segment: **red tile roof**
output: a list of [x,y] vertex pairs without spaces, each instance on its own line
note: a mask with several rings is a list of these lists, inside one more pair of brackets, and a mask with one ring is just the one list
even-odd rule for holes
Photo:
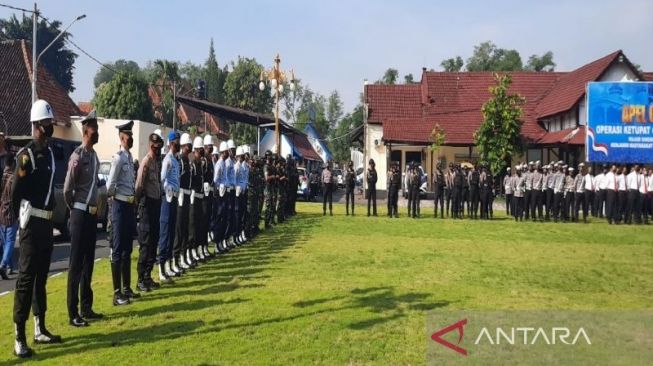
[[579,145],[581,146],[585,144],[586,138],[585,126],[581,126],[576,128],[570,128],[558,131],[546,133],[537,143],[541,145],[557,145],[562,144],[575,145]]
[[619,50],[588,64],[581,67],[561,77],[554,87],[539,104],[536,109],[536,113],[538,118],[549,116],[570,110],[584,95],[587,82],[598,80],[613,62],[621,55],[623,55],[621,50]]
[[653,81],[653,72],[643,72],[643,76],[646,81]]
[[365,97],[369,105],[368,116],[368,123],[373,124],[379,124],[386,119],[391,118],[410,118],[421,117],[421,87],[419,84],[401,85],[376,85],[365,85]]
[[79,109],[82,114],[83,115],[87,115],[92,111],[93,107],[91,103],[89,102],[78,102],[77,104]]
[[[31,126],[29,120],[31,105],[31,76],[32,72],[31,63],[31,47],[23,40],[0,42],[0,110],[3,114],[8,127],[7,136],[22,136],[31,134]],[[42,64],[38,64],[37,93],[39,98],[47,101],[53,109],[55,122],[70,125],[70,116],[81,114],[77,106],[71,99],[65,89],[59,85]]]
[[317,154],[308,140],[307,135],[300,133],[294,133],[292,134],[288,134],[287,137],[290,143],[294,145],[294,146],[304,159],[316,161],[320,162],[322,161],[321,157]]

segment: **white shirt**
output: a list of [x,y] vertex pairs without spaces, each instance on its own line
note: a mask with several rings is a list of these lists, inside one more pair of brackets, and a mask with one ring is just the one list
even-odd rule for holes
[[610,171],[603,177],[603,181],[605,182],[605,187],[604,189],[612,190],[616,190],[617,188],[616,179],[614,173]]
[[594,185],[596,189],[606,189],[607,181],[605,178],[607,176],[603,173],[601,173],[594,177]]
[[625,176],[624,174],[620,174],[617,176],[618,190],[621,191],[626,191],[626,181]]
[[630,191],[630,189],[637,190],[639,189],[638,180],[638,175],[634,170],[627,175],[626,180],[626,186]]
[[638,176],[639,192],[642,194],[647,194],[650,188],[648,185],[648,177],[646,177],[642,174],[639,174]]
[[594,177],[590,174],[588,173],[585,177],[585,190],[590,191],[594,191],[595,184],[594,183]]

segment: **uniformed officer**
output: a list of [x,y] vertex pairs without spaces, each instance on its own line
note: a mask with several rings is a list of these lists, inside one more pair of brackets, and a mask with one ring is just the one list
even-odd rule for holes
[[[474,219],[478,219],[478,211],[479,201],[481,201],[480,188],[480,173],[477,166],[472,168],[467,177],[468,181],[469,189],[469,199],[471,204],[471,208],[470,217]],[[483,218],[483,207],[481,207],[481,218]]]
[[603,178],[604,182],[605,190],[605,215],[609,224],[616,223],[616,215],[618,203],[618,187],[616,175],[617,169],[616,165],[612,165],[609,171],[606,172]]
[[204,196],[203,205],[203,231],[205,234],[206,238],[203,242],[204,244],[201,250],[202,253],[205,258],[211,258],[212,254],[209,250],[209,241],[212,241],[213,236],[211,230],[214,198],[213,193],[214,188],[213,187],[214,163],[213,158],[218,155],[213,153],[215,148],[216,153],[218,149],[214,147],[214,141],[212,135],[208,134],[205,135],[203,140],[204,148],[204,155],[202,159],[202,162],[204,166],[203,189]]
[[138,275],[137,290],[145,292],[158,288],[159,284],[152,279],[151,274],[156,259],[157,247],[159,242],[161,205],[162,192],[160,179],[161,173],[161,162],[160,157],[163,140],[158,134],[152,132],[149,136],[149,150],[139,167],[135,185],[135,193],[139,216],[138,230],[139,252],[137,271]]
[[506,215],[511,215],[512,201],[513,197],[512,184],[512,179],[511,168],[507,166],[506,170],[506,174],[503,180],[503,186],[505,198],[506,206]]
[[277,162],[277,167],[276,165],[277,173],[277,204],[276,208],[277,218],[277,222],[280,223],[284,222],[286,217],[286,210],[287,194],[288,178],[286,174],[286,168],[285,170],[286,160],[282,157],[280,157]]
[[204,231],[204,221],[203,217],[204,205],[204,186],[203,186],[205,170],[205,166],[202,160],[204,156],[204,146],[202,137],[196,136],[193,141],[193,153],[190,160],[191,180],[191,190],[189,214],[189,245],[185,253],[186,263],[192,267],[196,265],[205,258],[200,256],[201,250],[207,239],[207,235]]
[[399,170],[398,163],[393,164],[389,173],[388,182],[388,216],[398,218],[398,197],[401,184],[401,175]]
[[480,211],[480,215],[481,219],[490,219],[491,207],[491,198],[493,194],[492,189],[492,176],[486,166],[487,165],[481,164],[481,171],[479,174],[479,189]]
[[545,199],[545,204],[546,208],[545,213],[545,220],[549,221],[552,215],[553,210],[554,194],[554,190],[556,173],[557,172],[553,170],[556,169],[557,165],[552,165],[550,163],[545,171],[545,175],[544,182],[546,198]]
[[420,196],[421,176],[421,172],[417,164],[415,162],[412,167],[412,171],[409,182],[410,186],[409,190],[411,197],[412,206],[410,210],[413,218],[419,218],[420,214]]
[[573,208],[573,204],[575,201],[575,169],[572,167],[568,167],[567,170],[568,174],[564,177],[564,194],[563,217],[563,222],[568,222],[570,218],[570,213]]
[[233,140],[230,139],[227,141],[228,155],[225,161],[226,183],[226,197],[227,197],[225,214],[227,215],[225,234],[226,244],[229,249],[231,249],[235,247],[234,235],[236,227],[236,220],[238,213],[236,212],[235,199],[236,198],[235,193],[236,182],[235,173],[235,159],[236,147]]
[[355,187],[356,175],[353,166],[353,161],[350,160],[347,167],[345,175],[346,199],[346,215],[349,215],[349,205],[351,200],[351,213],[353,217],[355,214],[354,209],[355,205],[354,200]]
[[515,167],[516,175],[512,178],[513,204],[513,212],[515,221],[523,221],[523,211],[524,207],[523,204],[525,189],[525,178],[523,175],[523,166],[520,164]]
[[248,168],[244,159],[244,146],[240,146],[236,148],[235,179],[236,179],[235,192],[236,222],[234,231],[235,241],[236,245],[241,245],[245,241],[243,237],[244,222],[243,221],[246,214],[247,200],[247,176],[249,173]]
[[372,210],[373,216],[377,216],[376,193],[376,184],[378,180],[378,176],[375,167],[375,163],[373,159],[369,159],[369,166],[367,172],[367,183],[368,187],[367,196],[367,216],[370,217],[370,206],[372,206]]
[[438,214],[438,203],[440,207],[440,217],[443,218],[444,216],[444,190],[445,186],[444,175],[439,161],[436,165],[436,169],[433,175],[434,202],[434,218],[437,218]]
[[240,200],[240,209],[241,207],[239,222],[239,234],[240,232],[239,240],[241,244],[248,241],[248,237],[247,235],[249,231],[247,227],[248,217],[251,215],[248,198],[251,193],[249,190],[249,181],[251,178],[251,167],[249,150],[249,146],[245,145],[242,147],[243,151],[241,159],[241,165],[239,171],[239,180],[238,182],[241,187]]
[[[99,160],[93,147],[99,140],[96,112],[94,110],[81,121],[82,129],[82,143],[70,156],[63,190],[64,200],[70,212],[69,229],[71,242],[67,291],[67,301],[69,320],[70,325],[78,327],[89,325],[86,319],[101,319],[104,315],[96,313],[92,310],[93,300],[93,292],[91,286],[91,282],[94,265],[97,227],[98,177]],[[82,317],[78,310],[78,305],[81,301]]]
[[334,178],[332,174],[330,165],[327,163],[324,168],[322,172],[322,176],[321,180],[323,187],[323,215],[326,215],[327,201],[329,205],[329,212],[332,217],[332,197],[334,185]]
[[630,173],[626,177],[626,185],[628,192],[627,199],[627,203],[624,220],[626,224],[632,224],[634,217],[635,222],[639,224],[640,219],[638,209],[640,196],[639,189],[639,168],[638,164],[631,167]]
[[531,173],[531,184],[530,211],[530,216],[532,221],[538,220],[543,221],[542,196],[542,189],[544,185],[543,174],[540,161],[538,159],[535,164]]
[[453,172],[452,181],[452,217],[455,219],[462,219],[464,214],[463,209],[464,205],[462,201],[463,193],[463,187],[465,179],[464,174],[460,166],[460,164],[456,164],[455,168]]
[[[267,150],[265,153],[265,164],[263,168],[264,172],[264,180],[265,186],[264,190],[265,202],[265,215],[264,220],[266,229],[271,227],[273,223],[274,219],[274,206],[273,189],[274,181],[276,178],[276,171],[274,167],[273,160],[273,156],[271,151]],[[326,196],[325,198],[325,208],[326,206]]]
[[447,217],[453,216],[453,208],[451,205],[453,189],[454,163],[450,162],[447,170],[445,173],[445,189],[444,193],[446,202],[445,203],[446,207],[446,211]]
[[178,202],[180,187],[179,181],[180,167],[179,161],[176,156],[180,148],[180,134],[174,130],[169,132],[168,137],[168,150],[162,162],[161,171],[161,185],[163,189],[163,197],[161,203],[160,223],[158,253],[159,278],[162,283],[173,283],[171,277],[180,275],[173,267],[172,253],[175,237],[176,222]]
[[192,141],[188,133],[182,133],[180,140],[179,166],[180,164],[179,176],[180,188],[178,198],[178,203],[175,232],[175,238],[173,248],[173,260],[172,265],[173,271],[182,274],[186,272],[190,267],[186,260],[186,252],[189,248],[190,234],[189,230],[190,220],[191,179],[191,171],[189,157],[192,150]]
[[[248,211],[246,227],[246,238],[252,238],[258,234],[260,219],[259,197],[258,196],[260,191],[259,186],[261,182],[259,177],[261,168],[260,163],[260,159],[258,155],[254,155],[253,159],[251,159],[250,170],[247,189],[247,203]],[[248,152],[245,156],[249,156]]]
[[52,209],[54,205],[53,186],[55,172],[54,155],[48,145],[48,140],[54,132],[52,108],[45,100],[38,100],[32,105],[30,120],[33,126],[33,140],[17,154],[16,171],[12,189],[12,204],[14,212],[19,212],[19,223],[20,227],[19,242],[20,248],[19,271],[14,298],[13,319],[15,326],[14,354],[22,358],[31,356],[33,352],[27,345],[25,327],[31,306],[34,316],[34,343],[61,343],[61,337],[50,333],[46,327],[45,317],[47,309],[46,286],[53,247]]
[[582,207],[583,213],[584,222],[587,222],[587,207],[584,203],[585,195],[585,181],[587,173],[587,169],[583,163],[578,164],[578,174],[574,178],[574,204],[572,210],[572,218],[573,222],[579,222],[579,212]]
[[226,164],[225,162],[229,154],[226,140],[222,141],[219,146],[219,151],[220,155],[214,166],[214,179],[213,177],[215,191],[214,212],[214,240],[216,244],[216,251],[219,253],[223,253],[227,250],[225,233],[227,225],[228,214],[226,211],[228,199],[226,189]]
[[135,206],[135,175],[133,159],[130,150],[133,145],[132,129],[134,122],[130,121],[124,124],[116,126],[119,132],[121,149],[112,159],[107,185],[107,196],[113,198],[111,217],[112,229],[114,233],[112,237],[111,266],[114,292],[113,299],[113,305],[124,305],[129,304],[131,299],[141,297],[132,291],[131,286],[131,255],[133,247],[133,237],[136,229]]

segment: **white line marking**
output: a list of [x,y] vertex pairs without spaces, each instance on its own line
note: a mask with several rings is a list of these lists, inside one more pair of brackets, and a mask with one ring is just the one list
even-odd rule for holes
[[0,292],[0,297],[3,296],[4,296],[10,293],[10,291],[5,291],[1,293]]
[[63,274],[63,272],[59,272],[57,273],[56,273],[50,276],[50,278],[56,277]]
[[98,262],[103,258],[98,258],[94,260],[94,262]]

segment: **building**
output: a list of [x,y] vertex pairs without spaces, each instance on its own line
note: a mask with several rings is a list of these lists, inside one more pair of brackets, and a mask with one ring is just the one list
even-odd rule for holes
[[[286,130],[281,135],[281,156],[285,157],[291,154],[298,163],[298,165],[304,167],[309,170],[316,169],[322,165],[323,161],[321,157],[314,149],[306,134],[295,130]],[[266,130],[260,141],[259,148],[262,156],[266,150],[276,151],[275,133],[274,130]]]
[[[484,120],[480,109],[490,96],[488,88],[494,84],[492,72],[435,72],[423,70],[421,81],[415,84],[401,85],[365,85],[364,97],[367,114],[362,135],[365,159],[374,159],[380,172],[386,172],[391,163],[398,162],[403,170],[407,163],[414,161],[420,163],[430,177],[438,160],[445,165],[451,162],[476,162],[479,157],[474,142],[474,133]],[[588,82],[597,81],[641,81],[653,79],[653,73],[643,73],[637,70],[622,51],[617,51],[570,72],[511,72],[512,78],[511,92],[521,94],[526,100],[523,110],[522,137],[528,148],[524,156],[515,156],[512,162],[540,160],[544,165],[550,161],[564,160],[572,164],[584,161],[585,128],[586,122],[585,89]],[[445,142],[436,154],[431,150],[431,132],[437,124],[445,132]],[[384,190],[387,185],[386,174],[379,174],[378,189]]]

